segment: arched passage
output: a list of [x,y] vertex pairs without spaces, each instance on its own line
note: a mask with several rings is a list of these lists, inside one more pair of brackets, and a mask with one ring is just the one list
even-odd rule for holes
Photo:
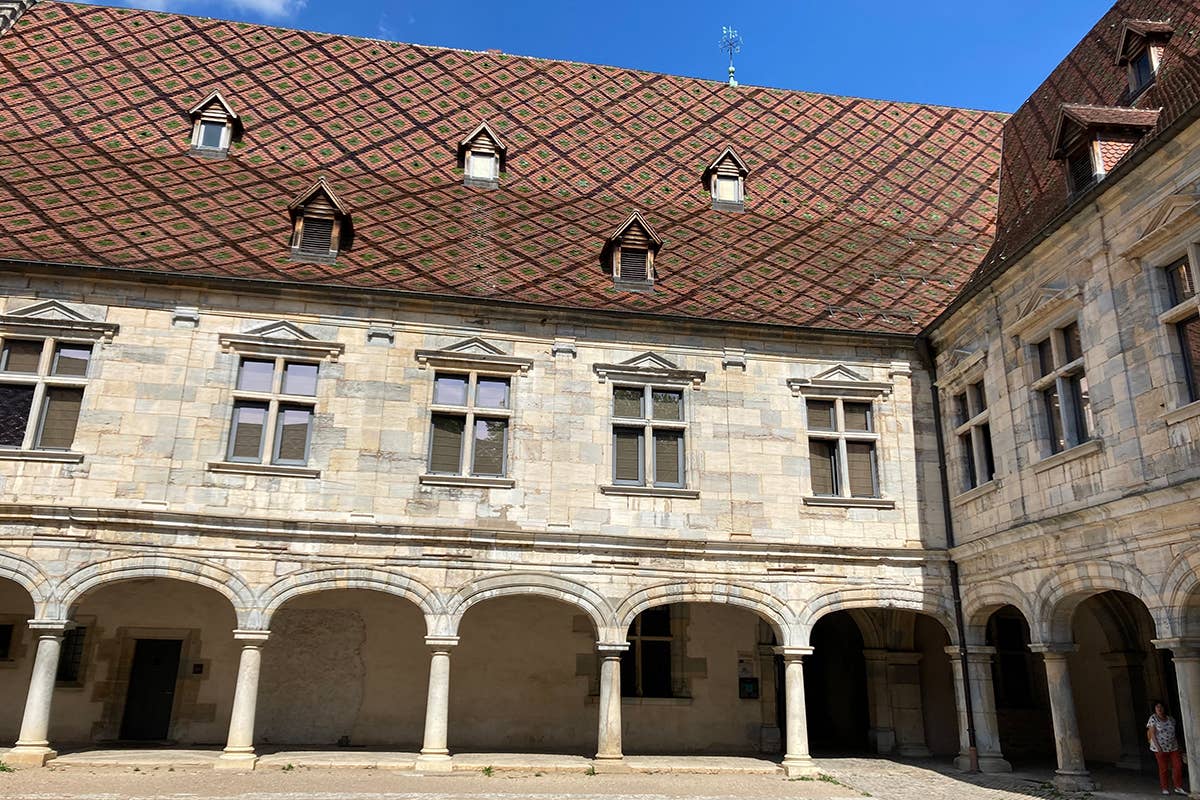
[[1055,755],[1054,740],[1044,664],[1041,658],[1030,650],[1032,635],[1028,620],[1023,612],[1014,605],[1005,604],[981,616],[984,643],[996,651],[989,658],[999,741],[1004,757],[1017,769],[1024,767],[1043,767],[1053,764]]
[[460,643],[452,649],[449,712],[449,743],[454,751],[513,751],[590,755],[596,752],[598,709],[596,634],[591,608],[544,592],[520,594],[510,585],[488,597],[458,606],[462,613],[457,629]]
[[420,748],[430,659],[423,643],[428,619],[417,601],[426,596],[407,590],[397,591],[394,582],[348,581],[344,577],[323,581],[308,576],[271,593],[267,606],[271,634],[263,649],[256,722],[256,742],[263,745],[326,748],[341,746],[383,746],[410,751]]
[[21,724],[21,718],[33,663],[36,637],[27,627],[27,621],[35,615],[34,600],[26,586],[5,577],[0,577],[0,662],[6,667],[0,670],[0,742],[10,743],[16,740]]
[[825,613],[811,626],[810,643],[814,652],[805,658],[805,688],[810,746],[815,755],[864,753],[895,754],[908,757],[955,754],[959,747],[953,676],[946,648],[952,643],[948,631],[939,619],[907,609],[855,607]]
[[135,569],[88,569],[78,572],[61,597],[72,610],[75,627],[67,631],[62,643],[50,727],[50,741],[66,746],[116,740],[188,745],[223,741],[227,732],[238,661],[238,647],[231,634],[240,621],[232,601],[239,593],[205,574],[199,582],[188,579],[193,575],[161,576]]

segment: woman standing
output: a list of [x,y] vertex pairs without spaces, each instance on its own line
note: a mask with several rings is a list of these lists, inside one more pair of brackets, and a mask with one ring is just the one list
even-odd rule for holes
[[1176,723],[1173,717],[1167,715],[1163,703],[1155,703],[1153,713],[1147,723],[1147,736],[1151,751],[1155,754],[1158,766],[1161,791],[1163,795],[1169,795],[1168,770],[1176,793],[1183,795],[1189,794],[1182,786],[1182,761],[1176,734]]

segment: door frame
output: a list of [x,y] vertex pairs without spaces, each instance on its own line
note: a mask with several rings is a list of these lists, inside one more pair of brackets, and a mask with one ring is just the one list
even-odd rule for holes
[[[129,689],[137,640],[142,639],[181,640],[180,655],[167,737],[168,741],[179,741],[194,718],[200,681],[196,678],[208,677],[208,663],[199,658],[200,640],[200,629],[123,627],[117,627],[112,655],[115,661],[109,671],[112,678],[108,688],[101,719],[97,724],[93,739],[100,741],[118,741]],[[193,663],[205,663],[204,676],[194,676],[191,668]]]

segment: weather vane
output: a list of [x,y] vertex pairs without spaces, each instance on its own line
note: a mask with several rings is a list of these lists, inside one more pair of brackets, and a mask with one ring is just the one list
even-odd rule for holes
[[722,37],[719,45],[721,50],[728,52],[729,56],[729,85],[735,88],[738,84],[734,77],[735,69],[733,61],[735,54],[740,52],[743,42],[741,35],[734,29],[723,25],[722,32]]

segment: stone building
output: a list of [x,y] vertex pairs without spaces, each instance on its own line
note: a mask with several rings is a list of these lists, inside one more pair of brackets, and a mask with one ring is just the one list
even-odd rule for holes
[[[50,1],[4,4],[0,32],[0,628],[0,722],[12,764],[42,764],[60,748],[133,741],[225,746],[221,765],[252,768],[258,747],[373,746],[419,751],[416,769],[448,770],[463,749],[593,753],[598,769],[622,769],[624,753],[779,753],[789,774],[811,771],[810,751],[953,756],[997,771],[1056,742],[1062,782],[1086,784],[1085,759],[1139,767],[1142,708],[1152,695],[1170,699],[1194,734],[1197,630],[1195,316],[1197,134],[1196,7],[1186,3],[1118,3],[1016,115],[780,91],[506,55],[456,51]],[[1073,689],[1103,700],[1072,705]]]

